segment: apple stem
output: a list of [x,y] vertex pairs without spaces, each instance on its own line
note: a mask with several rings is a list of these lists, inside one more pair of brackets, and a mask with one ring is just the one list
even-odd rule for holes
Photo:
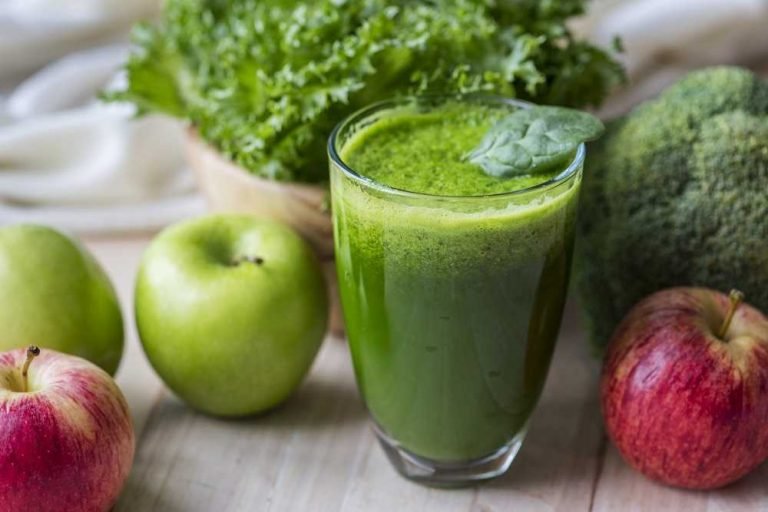
[[22,369],[23,388],[22,392],[27,392],[28,388],[27,375],[28,377],[28,370],[32,362],[40,353],[40,348],[34,345],[30,345],[27,350],[27,356]]
[[254,257],[242,256],[244,257],[237,258],[233,261],[232,266],[238,266],[242,263],[247,262],[260,266],[264,264],[264,259],[258,256]]
[[744,299],[744,294],[738,290],[732,289],[729,294],[730,305],[725,318],[718,333],[718,338],[724,338],[729,328],[734,315],[737,309]]

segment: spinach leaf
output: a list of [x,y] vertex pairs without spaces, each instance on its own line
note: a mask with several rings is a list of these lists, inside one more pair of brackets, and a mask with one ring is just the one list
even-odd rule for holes
[[536,173],[550,169],[570,156],[579,144],[600,137],[605,127],[597,118],[587,113],[562,107],[536,106],[518,110],[500,120],[488,132],[477,147],[467,155],[467,160],[481,167],[488,175],[505,178]]
[[107,95],[108,100],[133,102],[141,113],[165,113],[182,119],[194,126],[202,138],[234,162],[258,176],[286,181],[321,183],[328,180],[326,141],[334,125],[363,106],[385,99],[425,93],[490,93],[521,98],[536,103],[576,107],[599,104],[610,90],[623,80],[623,71],[610,50],[596,47],[570,33],[567,21],[585,10],[588,0],[164,0],[161,19],[138,27],[134,33],[134,46],[126,66],[127,84]]

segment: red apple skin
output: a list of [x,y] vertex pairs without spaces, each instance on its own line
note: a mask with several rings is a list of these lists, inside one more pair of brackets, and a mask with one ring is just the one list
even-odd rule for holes
[[650,478],[672,486],[693,489],[710,489],[726,485],[744,476],[768,457],[768,320],[758,310],[745,304],[739,306],[723,339],[718,338],[717,334],[729,307],[729,299],[724,294],[703,288],[674,288],[653,294],[635,306],[617,329],[607,351],[601,382],[601,403],[608,435],[629,464]]
[[21,369],[26,359],[26,350],[16,350],[0,354],[0,511],[61,512],[106,512],[115,504],[131,467],[135,448],[134,434],[127,404],[120,390],[108,374],[88,361],[44,348],[39,357],[32,361],[28,371],[29,393],[18,392],[22,382]]

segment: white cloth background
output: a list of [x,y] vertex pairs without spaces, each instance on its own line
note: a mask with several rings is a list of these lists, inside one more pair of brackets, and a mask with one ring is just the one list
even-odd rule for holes
[[[130,107],[98,103],[97,93],[112,81],[127,52],[125,41],[131,23],[155,14],[160,0],[0,0],[0,224],[23,222],[44,223],[75,232],[98,233],[153,229],[202,211],[204,206],[183,163],[180,124],[157,116],[134,121]],[[768,61],[768,0],[595,0],[591,14],[574,25],[577,31],[603,44],[609,44],[615,34],[623,36],[626,52],[623,56],[632,83],[606,105],[602,113],[611,117],[652,95],[691,68],[722,62],[758,66]]]
[[[134,120],[131,106],[100,103],[96,96],[114,80],[128,53],[128,46],[125,42],[90,48],[95,33],[107,33],[109,28],[120,27],[113,35],[124,39],[133,21],[157,8],[157,0],[79,0],[0,0],[0,76],[7,76],[62,52],[61,41],[65,35],[69,46],[64,51],[83,46],[87,48],[70,52],[16,83],[0,102],[0,223],[37,222],[80,233],[100,233],[155,229],[204,210],[202,199],[195,192],[192,176],[184,167],[181,126],[177,122],[157,116]],[[3,25],[15,27],[10,31],[3,30]]]
[[576,31],[603,45],[610,45],[616,34],[621,36],[625,51],[620,57],[626,67],[630,82],[628,87],[610,99],[600,112],[604,117],[612,117],[623,113],[636,104],[651,97],[692,69],[715,64],[737,64],[768,72],[768,0],[595,0],[589,15],[576,23]]
[[126,39],[129,28],[136,20],[153,16],[159,11],[160,0],[0,0],[0,79],[11,75],[30,71],[74,51],[117,39]]

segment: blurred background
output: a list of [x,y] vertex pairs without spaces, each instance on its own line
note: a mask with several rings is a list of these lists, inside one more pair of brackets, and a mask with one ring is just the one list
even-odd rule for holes
[[[100,103],[98,93],[121,82],[119,69],[127,54],[130,28],[135,21],[154,18],[160,9],[161,0],[0,0],[0,225],[22,221],[45,223],[77,234],[98,235],[152,231],[174,221],[203,211],[205,205],[184,162],[183,127],[175,121],[156,117],[134,118],[132,106]],[[574,31],[606,46],[619,34],[623,40],[622,60],[628,71],[629,84],[610,99],[599,112],[605,118],[616,117],[647,97],[651,97],[689,69],[711,64],[738,64],[768,74],[768,0],[594,0],[589,15],[575,22]]]

